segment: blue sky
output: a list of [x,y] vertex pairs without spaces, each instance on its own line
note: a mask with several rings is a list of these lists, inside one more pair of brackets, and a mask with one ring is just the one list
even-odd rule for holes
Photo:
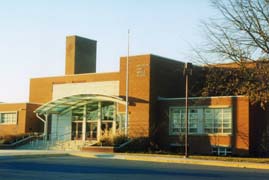
[[186,61],[190,60],[191,50],[190,44],[196,45],[200,43],[203,39],[201,31],[201,21],[210,18],[216,14],[210,5],[209,0],[75,0],[23,0],[0,1],[0,25],[1,29],[0,38],[0,79],[1,83],[0,94],[0,102],[27,102],[29,94],[29,82],[30,78],[47,76],[53,76],[64,75],[65,61],[65,37],[68,35],[77,35],[97,40],[97,72],[104,72],[119,71],[119,57],[127,55],[127,32],[129,28],[131,32],[130,41],[130,55],[143,54],[154,54],[175,59],[181,61]]

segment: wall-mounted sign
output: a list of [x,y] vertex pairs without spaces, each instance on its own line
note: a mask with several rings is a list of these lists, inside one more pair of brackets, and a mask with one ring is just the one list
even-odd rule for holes
[[145,77],[146,75],[146,66],[147,68],[148,64],[139,64],[137,65],[136,66],[136,76],[139,77]]

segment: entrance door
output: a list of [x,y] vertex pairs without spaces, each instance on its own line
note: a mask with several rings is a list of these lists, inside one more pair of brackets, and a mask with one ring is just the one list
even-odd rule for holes
[[72,124],[72,140],[82,140],[82,121],[73,121]]
[[87,122],[86,125],[86,139],[89,140],[96,140],[97,138],[97,122]]
[[112,130],[113,122],[113,121],[106,120],[104,121],[103,119],[101,127],[102,134],[107,133],[112,133],[111,130]]

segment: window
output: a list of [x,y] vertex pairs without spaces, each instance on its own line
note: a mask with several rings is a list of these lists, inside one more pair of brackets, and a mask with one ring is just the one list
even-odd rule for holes
[[204,113],[204,132],[209,134],[214,133],[224,133],[222,134],[228,133],[232,133],[232,123],[231,108],[209,108],[205,108]]
[[225,108],[227,109],[223,109],[223,123],[222,121],[223,129],[223,133],[232,133],[232,115],[231,108]]
[[105,102],[103,103],[102,104],[102,120],[114,120],[115,107],[114,103],[109,102]]
[[185,132],[185,109],[181,108],[171,108],[170,111],[170,134],[174,135],[177,134]]
[[116,126],[119,131],[119,132],[124,133],[126,128],[125,127],[126,113],[118,113],[117,115],[116,122]]
[[214,155],[223,156],[231,155],[232,153],[231,147],[221,146],[212,146],[212,152]]
[[[232,113],[231,108],[214,108],[202,107],[196,108],[194,107],[190,107],[189,110],[189,120],[188,118],[189,132],[191,134],[217,134],[215,133],[224,134],[231,134],[232,132]],[[185,107],[170,107],[169,120],[169,134],[172,135],[177,135],[181,133],[185,133]]]
[[0,124],[16,124],[17,122],[17,112],[0,112]]
[[198,109],[190,109],[189,112],[189,120],[188,118],[189,122],[188,121],[189,128],[189,133],[197,133],[198,121]]
[[[171,135],[175,135],[180,133],[184,133],[185,131],[185,108],[182,108],[174,107],[170,109],[170,133]],[[193,109],[189,109],[189,124],[188,122],[189,128],[189,133],[197,133],[198,121],[198,111],[199,110],[191,108]]]

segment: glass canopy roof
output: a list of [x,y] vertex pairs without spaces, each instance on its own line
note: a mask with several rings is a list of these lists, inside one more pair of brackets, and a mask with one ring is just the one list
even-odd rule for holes
[[127,103],[121,98],[113,96],[102,95],[98,94],[78,94],[80,95],[75,95],[66,97],[51,101],[41,106],[34,111],[34,112],[40,114],[38,115],[49,114],[64,114],[78,107],[85,105],[85,104],[90,105],[92,104],[94,106],[96,102],[105,101],[110,101],[122,104],[123,104]]

